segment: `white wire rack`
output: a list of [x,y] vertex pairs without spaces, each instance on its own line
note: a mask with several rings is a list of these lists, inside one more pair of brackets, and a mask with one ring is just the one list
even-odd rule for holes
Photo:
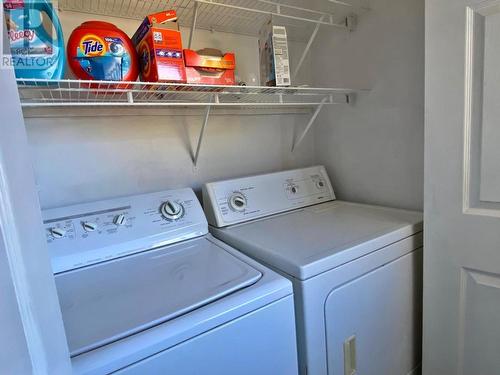
[[345,104],[353,101],[353,97],[358,91],[349,89],[337,88],[278,87],[242,86],[223,86],[133,82],[97,81],[69,80],[45,80],[17,79],[22,107],[35,107],[124,106],[153,106],[202,107],[207,106],[230,107],[234,106],[247,107],[289,106],[312,107],[322,104]]
[[[358,7],[347,2],[341,1],[330,2],[339,8],[339,13],[330,13],[293,6],[273,1],[263,0],[59,0],[59,9],[63,10],[81,12],[96,15],[101,15],[135,19],[141,19],[150,14],[168,9],[175,9],[181,26],[192,27],[195,23],[197,28],[209,30],[257,36],[263,24],[272,17],[277,17],[281,25],[288,26],[291,39],[307,39],[307,33],[303,34],[305,26],[311,29],[317,24],[343,28],[349,28],[347,15],[356,13]],[[302,31],[293,30],[296,28]]]

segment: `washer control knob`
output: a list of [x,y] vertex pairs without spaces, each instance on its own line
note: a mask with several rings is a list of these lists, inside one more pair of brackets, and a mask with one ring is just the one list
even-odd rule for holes
[[326,185],[324,180],[320,179],[322,180],[320,180],[316,182],[316,186],[319,190],[323,190],[324,189]]
[[124,214],[120,214],[116,216],[113,221],[115,225],[120,226],[126,224],[126,218]]
[[297,193],[299,189],[297,185],[292,185],[290,188],[290,190],[292,194],[296,194]]
[[83,229],[87,232],[94,232],[96,229],[97,231],[98,226],[96,223],[87,221],[85,222],[83,222],[82,225]]
[[184,208],[181,204],[174,201],[172,201],[168,200],[161,205],[160,210],[161,215],[166,219],[171,220],[177,220],[181,218],[184,214]]
[[230,208],[234,210],[235,211],[241,212],[245,210],[247,206],[247,200],[245,196],[241,193],[239,192],[235,192],[237,193],[234,193],[230,196],[229,201]]
[[66,234],[66,230],[62,228],[54,227],[56,228],[51,228],[50,231],[51,235],[56,239],[59,239],[65,237]]

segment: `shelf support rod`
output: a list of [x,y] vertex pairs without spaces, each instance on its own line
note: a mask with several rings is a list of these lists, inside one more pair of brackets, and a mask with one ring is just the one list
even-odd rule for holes
[[134,100],[133,93],[129,91],[127,93],[127,100],[129,104],[133,104],[134,102]]
[[194,2],[193,11],[193,19],[190,32],[188,47],[190,49],[192,48],[192,44],[194,37],[197,21],[198,13],[198,9],[199,5],[198,1],[196,1]]
[[313,42],[315,39],[319,30],[320,26],[323,21],[324,17],[324,15],[322,15],[319,20],[316,24],[315,28],[302,54],[300,59],[293,72],[292,77],[292,83],[296,78],[298,73],[307,55],[308,54]]
[[204,120],[200,133],[198,141],[196,150],[193,161],[194,166],[196,167],[198,162],[200,152],[202,143],[204,138],[206,129],[209,119],[211,109],[211,105],[207,105]]
[[328,98],[326,97],[324,98],[323,98],[321,102],[316,108],[308,123],[303,131],[297,140],[292,146],[291,150],[292,154],[296,148],[300,145],[311,128],[320,112],[323,107],[326,103]]

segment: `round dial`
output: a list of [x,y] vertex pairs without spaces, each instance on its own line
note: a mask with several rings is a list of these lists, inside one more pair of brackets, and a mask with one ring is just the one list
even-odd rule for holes
[[239,192],[235,192],[230,196],[229,201],[229,205],[232,210],[236,211],[241,212],[245,210],[247,206],[247,200],[246,198],[243,194]]
[[326,185],[324,180],[321,179],[316,182],[316,186],[319,190],[323,190],[324,189]]
[[82,225],[83,229],[87,232],[91,232],[95,231],[98,227],[98,225],[96,223],[87,221],[88,222],[83,222]]
[[181,218],[184,214],[184,208],[180,203],[173,201],[168,200],[161,205],[160,210],[161,215],[166,219],[171,220],[177,220]]
[[50,230],[51,235],[55,238],[57,239],[62,238],[66,235],[66,230],[62,228],[59,228],[55,227]]
[[126,218],[124,214],[120,214],[116,216],[113,221],[115,225],[120,226],[126,224]]

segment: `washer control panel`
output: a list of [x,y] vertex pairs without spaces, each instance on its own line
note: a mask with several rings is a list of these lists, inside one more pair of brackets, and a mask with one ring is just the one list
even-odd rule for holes
[[336,198],[326,171],[322,165],[314,167],[268,174],[205,184],[203,188],[203,198],[206,215],[210,224],[217,227],[222,227],[247,221],[278,213],[333,200]]
[[42,212],[48,246],[52,261],[53,271],[57,273],[97,263],[168,244],[208,234],[208,225],[199,201],[191,189],[173,190],[121,198],[46,210]]

